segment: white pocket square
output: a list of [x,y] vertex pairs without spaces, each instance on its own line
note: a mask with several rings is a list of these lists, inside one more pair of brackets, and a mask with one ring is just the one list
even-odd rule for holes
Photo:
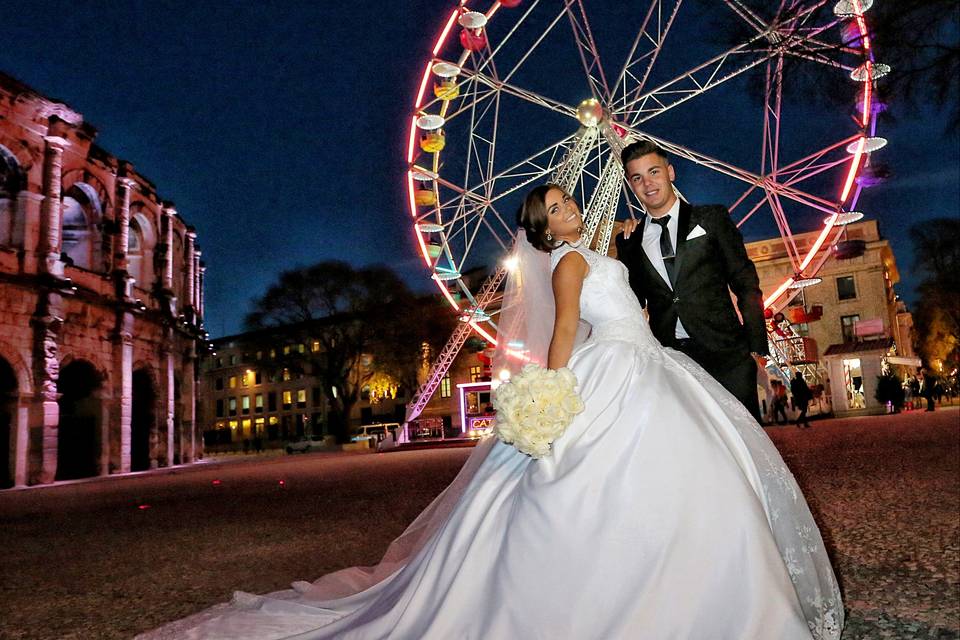
[[696,225],[684,239],[688,240],[694,239],[706,235],[706,231],[699,225]]

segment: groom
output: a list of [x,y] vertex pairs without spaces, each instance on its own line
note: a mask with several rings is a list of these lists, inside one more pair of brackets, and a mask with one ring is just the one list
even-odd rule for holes
[[[748,259],[741,234],[722,205],[692,206],[678,198],[673,188],[675,173],[665,152],[652,141],[640,141],[629,145],[620,153],[626,179],[647,213],[638,220],[626,220],[622,234],[616,237],[618,258],[628,267],[631,287],[648,312],[653,333],[663,345],[686,353],[740,400],[756,419],[760,420],[757,393],[757,358],[768,353],[767,338],[758,276],[754,264]],[[728,292],[734,292],[742,324]]]

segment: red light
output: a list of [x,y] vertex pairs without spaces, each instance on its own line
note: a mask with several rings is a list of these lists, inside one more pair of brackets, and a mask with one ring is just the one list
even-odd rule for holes
[[280,481],[279,479],[279,486],[285,488],[286,485],[285,480],[281,479]]
[[432,64],[432,60],[427,62],[420,85],[415,105],[416,109],[420,107],[431,72]]
[[454,9],[449,18],[444,29],[441,34],[436,43],[432,53],[436,56],[443,44],[459,13],[459,9]]
[[219,479],[215,479],[212,481],[212,485],[215,486],[220,486],[221,484],[221,480]]
[[151,508],[150,505],[146,504],[140,504],[137,509],[144,510]]

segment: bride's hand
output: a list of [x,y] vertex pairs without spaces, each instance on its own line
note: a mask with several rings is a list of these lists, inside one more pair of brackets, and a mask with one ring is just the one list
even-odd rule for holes
[[622,232],[624,239],[629,239],[632,234],[638,227],[640,223],[639,219],[633,218],[629,218],[623,222]]

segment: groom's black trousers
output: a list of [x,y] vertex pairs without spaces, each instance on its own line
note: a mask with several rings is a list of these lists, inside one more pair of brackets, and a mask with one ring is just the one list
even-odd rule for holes
[[743,404],[759,423],[761,418],[757,393],[757,363],[749,353],[739,351],[729,352],[707,351],[691,339],[675,340],[672,347],[686,354],[699,364],[714,378]]

